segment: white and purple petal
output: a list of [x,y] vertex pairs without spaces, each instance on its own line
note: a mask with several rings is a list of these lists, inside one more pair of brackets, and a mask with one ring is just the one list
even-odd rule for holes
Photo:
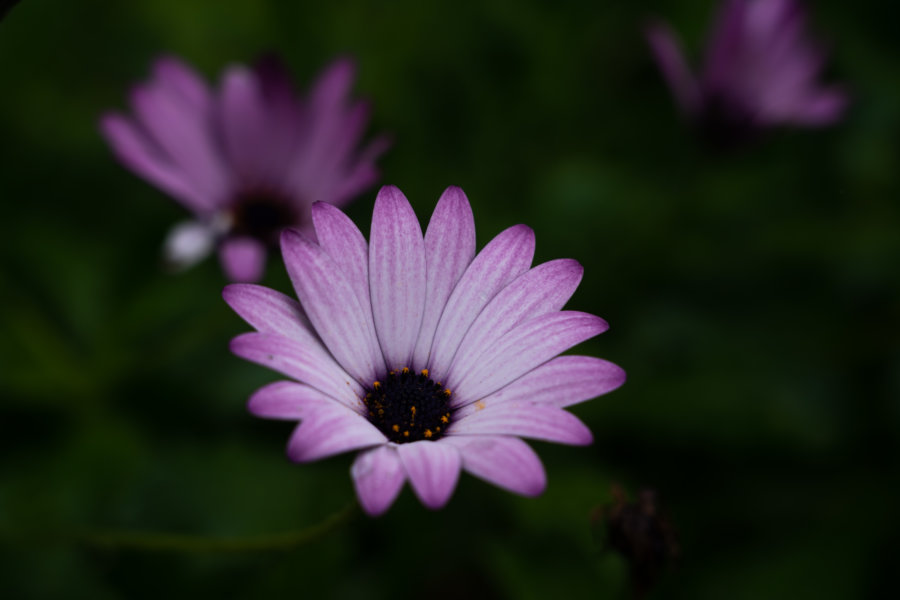
[[349,217],[332,205],[322,202],[317,202],[312,207],[312,218],[319,244],[328,253],[343,272],[354,292],[362,309],[365,324],[369,332],[370,339],[376,339],[376,335],[370,295],[369,272],[369,247],[363,235]]
[[311,387],[298,383],[281,381],[263,387],[250,398],[248,408],[251,413],[267,418],[294,420],[301,421],[292,434],[287,447],[288,457],[297,462],[308,462],[349,451],[384,444],[386,440],[381,432],[362,416]]
[[558,259],[537,266],[518,277],[497,294],[478,316],[469,331],[463,339],[451,368],[452,372],[464,373],[474,368],[490,348],[493,341],[498,339],[517,325],[529,319],[561,309],[574,293],[582,278],[583,269],[579,263],[571,259]]
[[476,240],[474,219],[468,199],[460,188],[451,185],[443,193],[433,213],[424,237],[426,262],[426,296],[424,312],[412,362],[417,365],[428,365],[436,328],[452,291],[475,256]]
[[420,328],[425,303],[426,281],[425,251],[423,237],[417,217],[405,196],[395,186],[384,186],[377,196],[373,213],[369,250],[369,275],[371,299],[375,328],[388,369],[396,369],[409,366]]
[[400,492],[406,479],[406,473],[395,448],[387,445],[383,445],[360,453],[354,461],[351,470],[351,475],[358,498],[364,511],[371,516],[377,516],[384,513],[393,503]]
[[[269,333],[291,338],[312,345],[321,345],[299,302],[277,291],[260,285],[235,283],[228,285],[223,289],[223,297],[227,304],[245,321],[261,333]],[[324,346],[321,351],[325,352]]]
[[546,487],[546,475],[542,464],[536,453],[521,439],[514,437],[491,435],[460,435],[445,437],[441,442],[455,446],[461,454],[462,468],[471,474],[501,488],[526,496],[536,496],[542,493]]
[[296,231],[286,230],[282,235],[282,250],[287,270],[304,310],[322,341],[345,370],[360,381],[369,384],[383,374],[384,362],[377,341],[371,336],[366,314],[344,272],[324,249],[308,240]]
[[461,459],[458,449],[451,445],[422,440],[398,445],[397,451],[415,494],[427,508],[436,509],[443,507],[449,499],[457,484],[461,466]]
[[448,436],[491,435],[501,435],[523,437],[571,445],[589,445],[593,440],[591,432],[577,417],[565,410],[555,406],[512,401],[501,404],[482,408],[452,423],[447,432]]
[[362,412],[361,401],[362,387],[335,362],[333,358],[318,347],[275,334],[265,333],[245,333],[231,340],[230,348],[233,353],[245,359],[267,367],[313,387],[355,410]]
[[609,361],[589,356],[566,355],[557,357],[537,367],[518,379],[490,395],[460,407],[455,412],[455,418],[461,418],[482,408],[510,401],[526,402],[556,406],[562,408],[583,402],[607,393],[621,386],[625,381],[626,376],[624,370]]
[[530,267],[534,254],[535,240],[533,230],[525,225],[516,225],[498,234],[473,260],[451,293],[437,326],[428,367],[439,377],[447,373],[461,341],[478,315],[499,290]]
[[485,359],[466,372],[453,369],[448,375],[447,384],[454,393],[457,404],[464,404],[481,398],[499,389],[564,351],[607,330],[608,326],[604,320],[594,315],[575,311],[560,311],[539,316],[519,325],[496,340],[485,353]]

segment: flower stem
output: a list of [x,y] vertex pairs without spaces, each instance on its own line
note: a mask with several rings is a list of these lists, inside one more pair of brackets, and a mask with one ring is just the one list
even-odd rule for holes
[[186,534],[130,531],[86,532],[76,537],[79,543],[96,548],[119,550],[135,550],[155,552],[202,553],[271,551],[287,551],[317,540],[351,519],[358,514],[358,505],[354,500],[339,511],[332,514],[319,523],[296,531],[241,537],[224,537],[220,538]]

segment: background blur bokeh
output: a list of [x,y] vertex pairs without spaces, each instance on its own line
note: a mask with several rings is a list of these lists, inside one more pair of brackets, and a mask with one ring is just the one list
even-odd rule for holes
[[[639,32],[645,16],[660,15],[681,32],[692,57],[698,57],[715,5],[711,0],[395,3],[183,0],[24,0],[0,24],[0,596],[7,598],[311,597],[338,598],[500,597],[624,598],[628,575],[621,557],[601,552],[589,527],[591,510],[608,502],[614,481],[630,492],[655,488],[678,535],[682,555],[650,597],[681,599],[885,598],[895,588],[898,520],[897,426],[900,421],[900,260],[900,45],[888,4],[871,0],[815,2],[813,28],[832,48],[828,79],[848,83],[854,103],[843,122],[827,130],[781,130],[738,152],[712,153],[699,145],[678,114]],[[549,488],[539,499],[522,499],[465,475],[447,508],[430,513],[406,489],[390,512],[378,520],[359,517],[292,551],[189,553],[100,548],[74,541],[76,531],[155,531],[232,537],[297,530],[320,521],[353,500],[348,455],[297,467],[282,455],[291,424],[253,419],[243,407],[250,392],[279,376],[230,355],[227,340],[248,328],[220,300],[223,277],[215,259],[177,276],[160,269],[160,245],[167,229],[186,214],[180,206],[115,163],[96,130],[97,117],[104,109],[124,107],[127,86],[145,77],[159,52],[179,54],[212,80],[229,62],[246,62],[269,50],[282,56],[301,87],[335,54],[353,54],[359,61],[358,92],[375,102],[373,131],[390,130],[396,143],[381,162],[385,182],[400,185],[424,222],[445,186],[460,184],[474,204],[480,246],[510,224],[525,222],[537,230],[537,261],[573,256],[586,266],[584,282],[568,307],[602,315],[613,328],[578,349],[622,364],[630,376],[623,389],[573,409],[596,433],[588,449],[534,443],[548,470]],[[350,207],[349,214],[367,232],[375,187]],[[263,283],[288,292],[288,278],[275,260]]]

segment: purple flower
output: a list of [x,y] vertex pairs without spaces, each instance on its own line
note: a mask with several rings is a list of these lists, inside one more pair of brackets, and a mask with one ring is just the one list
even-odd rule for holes
[[286,450],[293,461],[306,462],[347,451],[360,450],[350,471],[362,508],[373,516],[388,510],[407,479],[423,504],[432,509],[444,506],[453,492],[461,469],[503,488],[528,496],[541,494],[547,481],[540,460],[521,437],[578,445],[590,444],[592,437],[586,426],[563,408],[613,390],[624,382],[625,373],[613,363],[587,356],[556,355],[608,329],[605,321],[587,313],[561,310],[582,279],[582,268],[575,260],[559,259],[531,268],[535,242],[533,230],[521,224],[499,233],[476,257],[474,222],[469,202],[460,188],[449,187],[439,200],[424,236],[409,202],[396,187],[385,186],[376,198],[369,242],[343,212],[323,202],[311,207],[318,244],[298,231],[286,230],[280,237],[284,261],[300,302],[261,286],[234,283],[224,289],[227,303],[257,331],[236,337],[230,347],[238,356],[271,368],[297,381],[278,381],[259,390],[249,399],[249,411],[260,417],[299,421]]
[[348,98],[355,74],[355,64],[349,59],[338,59],[325,69],[302,102],[295,96],[285,70],[274,60],[263,61],[254,69],[236,65],[225,70],[219,90],[213,90],[189,67],[174,57],[165,57],[156,61],[151,79],[133,88],[130,98],[133,117],[110,112],[102,117],[101,130],[121,163],[172,196],[194,213],[194,220],[175,226],[166,243],[166,256],[175,266],[188,266],[203,258],[217,245],[224,270],[231,281],[256,281],[262,276],[267,250],[276,245],[280,231],[287,226],[309,229],[311,204],[319,200],[339,206],[375,182],[379,174],[374,161],[387,147],[386,139],[380,137],[360,150],[358,146],[369,119],[369,104]]
[[825,51],[808,37],[805,10],[797,0],[726,0],[713,30],[703,70],[696,77],[691,73],[683,57],[675,34],[663,23],[655,23],[647,28],[646,35],[656,60],[680,108],[704,131],[720,142],[739,141],[758,130],[776,125],[821,126],[831,124],[840,118],[848,102],[846,93],[837,87],[821,85],[818,79],[825,62]]

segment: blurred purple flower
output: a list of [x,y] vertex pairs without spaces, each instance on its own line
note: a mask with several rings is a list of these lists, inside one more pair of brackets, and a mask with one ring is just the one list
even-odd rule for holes
[[167,259],[176,266],[188,267],[217,247],[226,276],[233,281],[256,281],[262,276],[268,249],[276,245],[280,231],[287,226],[309,229],[311,204],[319,200],[340,206],[375,182],[379,174],[374,161],[389,145],[383,136],[362,148],[358,148],[370,115],[369,103],[348,97],[355,77],[355,62],[345,58],[332,62],[313,85],[307,98],[297,99],[284,68],[275,59],[262,60],[254,69],[236,65],[225,70],[219,90],[213,90],[187,65],[172,56],[156,60],[151,79],[134,87],[130,96],[133,117],[111,112],[102,117],[100,129],[120,161],[131,170],[169,194],[194,213],[195,219],[175,226],[165,245]]
[[350,472],[362,507],[373,516],[389,509],[407,479],[421,502],[431,509],[441,508],[451,497],[461,469],[512,492],[532,496],[542,493],[547,480],[539,458],[520,437],[577,445],[589,444],[593,439],[587,427],[564,408],[620,387],[626,376],[618,366],[595,357],[556,355],[607,330],[606,322],[588,313],[561,310],[580,282],[583,268],[572,259],[553,260],[532,268],[534,232],[522,224],[501,232],[476,257],[474,220],[469,202],[460,188],[449,187],[439,200],[424,236],[410,203],[396,187],[385,186],[376,198],[369,243],[348,217],[331,205],[317,202],[311,210],[318,243],[289,228],[280,237],[284,261],[300,303],[266,287],[236,283],[225,288],[224,298],[256,331],[233,339],[232,352],[297,380],[276,382],[258,390],[249,400],[249,411],[260,417],[299,421],[286,450],[292,461],[305,462],[360,449]]
[[825,86],[818,81],[826,56],[825,50],[807,36],[806,12],[798,0],[727,0],[723,5],[712,33],[703,68],[697,76],[692,74],[682,54],[676,36],[667,25],[657,22],[647,27],[646,36],[657,63],[681,110],[717,142],[740,141],[761,129],[777,125],[792,125],[813,127],[831,124],[841,117],[848,102],[846,92],[836,86]]

